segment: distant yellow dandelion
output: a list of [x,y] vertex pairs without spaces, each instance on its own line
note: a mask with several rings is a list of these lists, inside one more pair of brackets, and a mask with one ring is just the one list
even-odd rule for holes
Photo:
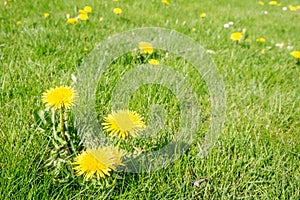
[[167,6],[171,5],[170,4],[168,0],[162,0],[162,4],[163,3]]
[[299,5],[295,7],[298,8],[296,9],[300,10],[300,5]]
[[139,48],[141,51],[141,53],[152,54],[154,50],[152,44],[147,42],[140,42],[139,44]]
[[297,9],[297,7],[292,5],[289,6],[290,11],[296,11]]
[[257,2],[260,4],[258,5],[264,5],[264,2],[262,1]]
[[231,34],[230,39],[234,41],[240,41],[242,39],[243,35],[243,33],[241,32],[235,32]]
[[295,51],[291,52],[291,55],[295,58],[300,59],[300,51]]
[[202,13],[198,16],[201,18],[205,18],[206,17],[206,13]]
[[44,13],[44,17],[47,18],[51,17],[50,16],[50,14],[48,13]]
[[96,174],[98,180],[101,178],[106,178],[106,176],[110,176],[110,172],[115,165],[114,155],[112,151],[108,151],[104,148],[99,148],[101,149],[93,150],[88,150],[83,152],[75,158],[75,162],[73,164],[78,165],[73,168],[76,170],[76,174],[77,176],[84,175],[84,179],[87,180],[91,178]]
[[69,23],[73,25],[78,23],[78,20],[75,18],[69,18],[67,19],[68,23]]
[[256,42],[263,43],[265,42],[265,38],[258,38],[257,37]]
[[85,10],[81,9],[79,11],[80,14],[87,14],[87,12]]
[[277,5],[279,3],[276,1],[271,1],[270,0],[269,5]]
[[80,20],[84,21],[88,20],[88,15],[86,14],[79,14],[78,17]]
[[160,62],[158,60],[154,59],[150,59],[149,62],[149,64],[154,65],[159,65]]
[[137,132],[144,129],[145,127],[145,123],[144,125],[143,119],[140,115],[133,111],[120,110],[122,111],[114,112],[106,117],[104,117],[104,123],[101,124],[105,127],[103,127],[104,130],[109,131],[111,136],[117,136],[117,137],[125,139],[126,138],[130,135],[134,137],[135,137]]
[[22,23],[22,21],[17,21],[16,23],[17,25],[21,25]]
[[120,8],[114,8],[113,11],[116,15],[118,15],[122,13],[122,9]]
[[84,9],[85,12],[90,13],[92,12],[92,7],[90,6],[85,6]]
[[46,105],[48,107],[56,109],[64,108],[65,109],[69,109],[74,103],[77,95],[74,89],[70,87],[62,86],[56,88],[52,88],[48,90],[42,94],[42,100]]

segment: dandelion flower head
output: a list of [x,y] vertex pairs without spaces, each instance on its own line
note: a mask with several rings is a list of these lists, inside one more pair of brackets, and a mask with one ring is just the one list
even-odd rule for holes
[[104,117],[104,122],[101,124],[104,126],[103,129],[109,132],[111,136],[117,136],[124,139],[128,137],[130,135],[134,137],[135,137],[137,132],[144,129],[145,127],[145,123],[144,125],[143,119],[139,114],[133,111],[122,110],[120,111],[114,112],[106,117]]
[[75,98],[77,94],[73,88],[64,86],[59,86],[61,87],[53,88],[52,88],[43,93],[42,97],[42,101],[47,104],[45,105],[51,108],[58,109],[63,108],[67,109],[71,107],[74,103]]
[[142,53],[151,54],[152,54],[154,50],[152,45],[150,44],[152,43],[144,42],[140,42],[139,45],[139,49],[140,49]]

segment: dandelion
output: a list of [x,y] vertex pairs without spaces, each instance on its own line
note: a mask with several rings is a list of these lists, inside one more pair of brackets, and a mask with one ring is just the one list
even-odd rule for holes
[[264,2],[260,1],[259,2],[258,1],[259,5],[264,5]]
[[21,25],[22,23],[22,21],[17,21],[16,23],[17,25]]
[[98,180],[101,178],[106,178],[106,176],[110,176],[110,171],[114,168],[116,159],[114,155],[113,151],[110,150],[105,148],[100,148],[96,150],[88,150],[83,152],[75,158],[75,162],[73,164],[78,166],[73,167],[75,168],[77,176],[84,175],[84,179],[87,180],[91,178],[96,174]]
[[74,89],[70,87],[62,86],[56,88],[52,88],[43,93],[42,97],[42,101],[47,105],[45,106],[52,108],[56,110],[57,109],[63,108],[64,109],[69,109],[74,103],[75,98],[77,95]]
[[78,19],[74,18],[69,18],[67,19],[68,23],[69,23],[73,25],[78,23]]
[[79,14],[78,17],[80,20],[84,21],[88,20],[88,15],[86,14]]
[[85,10],[81,9],[79,11],[80,14],[87,14],[87,12]]
[[290,5],[289,7],[290,11],[296,11],[298,9],[294,6]]
[[114,8],[113,11],[116,15],[118,15],[122,13],[122,9],[120,8]]
[[83,10],[88,13],[91,13],[92,11],[92,7],[90,6],[85,6]]
[[300,51],[294,51],[290,53],[294,58],[300,59]]
[[299,10],[300,10],[300,6],[299,4],[296,8]]
[[258,38],[257,37],[256,42],[263,43],[265,42],[265,38]]
[[277,5],[278,4],[277,1],[271,1],[270,0],[269,5]]
[[149,62],[149,64],[154,65],[159,65],[160,62],[158,60],[154,59],[150,59]]
[[139,44],[139,48],[141,51],[141,53],[152,54],[154,50],[152,45],[150,44],[152,43],[144,42],[140,42]]
[[243,35],[243,33],[241,32],[235,32],[231,34],[230,39],[234,41],[240,41],[242,39]]
[[44,17],[47,18],[51,17],[50,16],[50,14],[48,13],[44,13]]
[[106,117],[104,117],[104,123],[101,124],[105,127],[103,127],[104,130],[109,131],[111,136],[117,136],[124,139],[128,137],[130,135],[134,137],[136,136],[136,132],[137,132],[144,129],[145,127],[145,123],[144,125],[143,119],[140,115],[133,111],[130,111],[122,110],[120,111],[114,112]]
[[167,6],[169,6],[170,2],[169,4],[168,0],[162,0],[162,4],[163,3]]
[[198,16],[201,18],[205,18],[206,17],[206,13],[202,13]]

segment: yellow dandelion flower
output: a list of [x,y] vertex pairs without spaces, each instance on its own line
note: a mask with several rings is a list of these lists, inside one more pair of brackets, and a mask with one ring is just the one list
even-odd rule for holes
[[103,127],[104,130],[109,131],[111,136],[117,136],[124,139],[128,137],[130,135],[134,137],[135,137],[137,132],[144,129],[145,125],[143,121],[141,120],[143,119],[140,115],[133,111],[132,111],[120,110],[122,111],[114,112],[106,117],[104,117],[104,123],[101,124],[105,127]]
[[147,42],[140,42],[139,44],[139,48],[141,51],[141,53],[152,54],[154,50],[152,44]]
[[50,14],[48,13],[44,13],[44,17],[47,18],[51,17],[50,16]]
[[279,3],[276,1],[271,1],[270,0],[269,5],[277,5]]
[[17,21],[16,23],[17,25],[21,25],[22,23],[22,21]]
[[84,9],[85,12],[90,13],[92,12],[92,7],[90,6],[85,6]]
[[167,6],[169,6],[171,4],[167,1],[169,0],[162,0],[162,4],[163,3]]
[[262,1],[257,2],[260,4],[258,5],[264,5],[264,2]]
[[58,109],[62,108],[69,109],[74,103],[74,101],[77,95],[74,89],[70,87],[62,86],[56,88],[52,88],[43,93],[42,97],[42,101],[46,104],[46,106],[51,108]]
[[101,178],[106,178],[106,176],[110,176],[110,172],[115,165],[115,160],[113,152],[108,150],[104,148],[99,148],[101,149],[93,150],[88,150],[83,152],[75,158],[75,162],[73,164],[78,165],[73,168],[76,170],[76,174],[77,176],[84,175],[84,179],[87,180],[91,178],[96,174],[98,180]]
[[154,59],[150,59],[149,62],[149,64],[154,65],[159,65],[160,62],[158,60]]
[[116,15],[118,15],[122,13],[122,9],[120,8],[114,8],[113,11]]
[[297,7],[295,6],[290,5],[289,7],[290,11],[296,11],[297,9]]
[[265,42],[265,38],[258,38],[257,37],[256,42],[263,43]]
[[300,59],[300,51],[295,51],[291,52],[291,55],[295,58]]
[[202,13],[198,16],[201,18],[205,18],[206,17],[206,13]]
[[79,14],[87,14],[87,12],[85,10],[81,9],[79,10]]
[[88,15],[86,14],[79,14],[78,17],[80,20],[84,21],[88,20]]
[[300,10],[300,6],[299,4],[296,8],[299,10]]
[[73,25],[78,23],[78,20],[75,18],[69,18],[67,19],[68,23],[69,23]]
[[241,32],[235,32],[231,34],[230,39],[234,41],[240,41],[242,39],[243,35],[243,33]]

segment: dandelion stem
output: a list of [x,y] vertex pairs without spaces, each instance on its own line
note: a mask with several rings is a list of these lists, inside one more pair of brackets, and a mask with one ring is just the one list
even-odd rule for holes
[[64,108],[62,107],[60,110],[60,127],[63,140],[65,140],[66,141],[64,129],[64,120],[63,116],[64,112]]

